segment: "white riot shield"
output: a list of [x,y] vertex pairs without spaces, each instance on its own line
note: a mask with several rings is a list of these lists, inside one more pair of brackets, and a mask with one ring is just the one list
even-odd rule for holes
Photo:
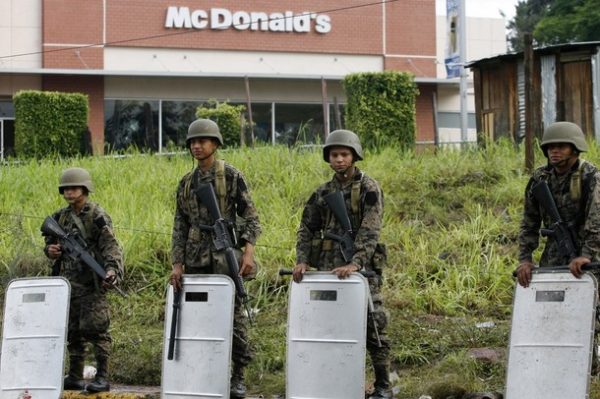
[[38,399],[58,399],[61,395],[63,383],[63,373],[70,293],[70,285],[66,279],[59,277],[39,278],[16,279],[10,282],[6,291],[0,365],[0,399],[22,399],[28,397]]
[[192,397],[196,399],[205,398],[229,398],[230,380],[230,370],[235,292],[234,282],[227,275],[183,275],[183,291],[179,308],[173,359],[168,361],[168,350],[173,308],[173,289],[170,285],[167,296],[162,373],[161,398],[188,399]]
[[368,290],[368,282],[362,275],[355,273],[345,279],[339,279],[329,272],[307,272],[300,283],[291,282],[288,316],[286,381],[286,398],[339,399],[365,398],[365,367]]
[[552,273],[533,273],[532,282],[528,288],[524,288],[518,284],[515,290],[508,360],[506,391],[506,399],[571,399],[588,398],[588,393],[592,354],[596,304],[596,279],[590,274],[584,274],[580,280],[568,272]]

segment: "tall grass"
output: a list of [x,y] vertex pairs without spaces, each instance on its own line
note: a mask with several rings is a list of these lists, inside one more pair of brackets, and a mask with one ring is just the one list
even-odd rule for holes
[[[510,143],[500,143],[477,149],[414,153],[388,148],[375,153],[369,152],[358,166],[380,182],[385,194],[385,211],[382,238],[389,250],[389,266],[385,273],[384,291],[386,304],[394,316],[390,325],[395,364],[426,364],[444,355],[431,342],[418,346],[421,315],[457,318],[471,317],[505,319],[510,310],[513,284],[510,274],[516,264],[516,240],[521,213],[523,190],[528,177],[523,171],[523,154]],[[113,297],[113,333],[115,337],[115,354],[113,358],[113,378],[124,382],[158,383],[160,379],[160,360],[165,286],[170,267],[170,240],[177,182],[194,165],[189,154],[166,156],[134,154],[126,157],[98,157],[64,160],[33,161],[0,167],[0,262],[3,283],[14,277],[48,273],[48,263],[42,253],[43,242],[38,230],[43,218],[64,205],[56,187],[62,169],[72,166],[84,167],[91,172],[97,190],[90,196],[111,214],[116,233],[124,248],[126,263],[125,289],[130,293],[129,298]],[[240,169],[246,177],[263,226],[263,233],[258,242],[257,253],[261,266],[257,279],[248,284],[259,324],[251,331],[258,355],[250,370],[251,388],[262,393],[281,393],[283,388],[285,325],[288,281],[277,276],[277,269],[293,267],[296,232],[304,203],[317,185],[331,177],[331,173],[319,150],[262,147],[220,152],[220,157]],[[586,159],[598,162],[598,151],[592,146]],[[453,365],[462,354],[458,349],[445,363]],[[455,342],[444,348],[452,350],[461,345]],[[538,164],[543,162],[538,151]]]

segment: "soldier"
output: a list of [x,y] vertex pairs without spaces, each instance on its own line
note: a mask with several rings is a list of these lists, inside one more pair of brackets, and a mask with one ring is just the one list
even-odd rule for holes
[[[63,171],[59,181],[59,192],[64,198],[68,206],[56,212],[52,216],[65,231],[78,237],[85,247],[105,270],[108,276],[103,282],[93,270],[84,264],[63,255],[61,244],[52,237],[46,235],[44,252],[51,259],[55,259],[52,274],[64,276],[70,282],[71,288],[68,333],[68,347],[70,362],[69,371],[64,381],[64,390],[86,390],[90,392],[101,392],[110,390],[108,378],[108,365],[112,341],[109,329],[109,307],[106,291],[123,278],[122,250],[113,232],[111,218],[99,205],[88,200],[88,194],[95,191],[90,174],[83,168],[70,168]],[[83,379],[83,374],[85,355],[85,347],[88,342],[93,345],[97,367],[96,375],[93,381],[86,385]]]
[[[383,267],[386,261],[386,250],[383,244],[378,243],[381,229],[383,213],[383,193],[378,183],[354,166],[355,162],[363,159],[363,153],[359,138],[355,133],[347,130],[335,130],[327,138],[323,150],[323,156],[335,173],[332,179],[318,187],[306,203],[297,235],[296,256],[297,260],[293,272],[293,280],[299,283],[309,266],[334,273],[340,278],[346,278],[350,273],[362,270],[374,270],[378,277],[368,279],[374,306],[374,312],[368,315],[377,321],[381,345],[379,346],[373,324],[368,322],[367,333],[367,347],[373,364],[375,375],[374,391],[369,399],[392,398],[391,385],[389,379],[389,342],[383,331],[387,323],[387,313],[384,308],[380,291]],[[329,210],[323,198],[328,192],[339,191],[343,192],[355,236],[354,245],[355,252],[350,263],[345,263],[338,242],[323,238],[325,233],[343,234],[343,229]]]
[[[233,224],[240,248],[235,251],[240,265],[239,269],[241,277],[249,277],[255,273],[254,248],[257,239],[261,232],[257,211],[251,199],[245,179],[238,170],[215,157],[218,147],[224,144],[218,125],[209,119],[198,119],[190,124],[185,143],[198,164],[196,168],[184,176],[179,183],[176,198],[176,208],[172,238],[172,270],[170,281],[176,291],[181,289],[181,279],[184,272],[188,274],[229,274],[224,253],[216,251],[210,231],[200,230],[200,225],[211,225],[212,221],[207,208],[197,200],[195,189],[201,184],[210,183],[215,189],[222,216]],[[245,398],[246,388],[244,380],[244,370],[254,356],[247,338],[247,319],[244,315],[241,301],[236,297],[235,305],[233,343],[232,344],[232,372],[230,393],[233,398]]]
[[540,147],[548,160],[548,164],[535,170],[525,190],[524,212],[519,235],[519,265],[517,271],[518,282],[525,287],[529,286],[534,265],[532,253],[538,246],[540,225],[551,226],[552,222],[549,216],[535,199],[531,191],[537,182],[546,181],[549,187],[561,217],[570,227],[577,253],[573,260],[559,253],[557,242],[549,236],[539,263],[541,267],[550,266],[568,265],[572,274],[576,277],[582,276],[582,267],[593,260],[597,262],[600,251],[600,174],[594,165],[579,158],[579,153],[587,151],[588,147],[583,133],[579,126],[570,122],[555,122],[545,129]]

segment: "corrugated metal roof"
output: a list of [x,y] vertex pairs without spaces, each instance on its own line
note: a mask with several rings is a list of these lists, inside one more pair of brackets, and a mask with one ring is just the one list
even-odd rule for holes
[[[579,42],[567,43],[537,47],[534,48],[534,53],[541,54],[539,55],[557,52],[566,49],[574,51],[578,51],[584,49],[597,49],[600,45],[600,41],[592,41],[588,42]],[[468,62],[466,66],[471,68],[479,66],[483,64],[491,64],[499,62],[502,62],[513,59],[523,58],[523,51],[519,52],[511,52],[491,57],[484,58]]]

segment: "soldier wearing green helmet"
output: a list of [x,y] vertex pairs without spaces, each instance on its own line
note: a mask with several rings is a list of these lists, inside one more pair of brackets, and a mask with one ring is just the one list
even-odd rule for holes
[[[186,144],[191,154],[197,162],[197,167],[183,177],[179,182],[176,198],[176,207],[172,237],[172,269],[170,281],[176,291],[181,289],[182,274],[229,274],[224,253],[217,251],[214,247],[212,236],[199,226],[214,224],[206,207],[200,203],[196,195],[196,188],[203,184],[211,184],[216,194],[222,216],[230,222],[237,234],[238,247],[234,250],[239,263],[240,276],[249,278],[256,273],[256,263],[254,257],[254,246],[261,232],[257,210],[251,198],[246,181],[241,172],[223,161],[216,158],[217,149],[223,145],[223,139],[217,124],[210,119],[197,119],[189,125]],[[234,330],[232,344],[232,363],[230,397],[235,398],[244,398],[246,394],[244,371],[253,357],[253,350],[249,344],[247,330],[247,319],[244,315],[241,302],[236,297],[234,315]]]
[[[350,130],[335,130],[329,134],[323,147],[323,158],[334,172],[333,178],[316,189],[306,203],[297,235],[296,254],[296,265],[293,271],[293,280],[300,283],[305,272],[311,267],[321,271],[330,271],[340,278],[345,278],[352,273],[363,269],[374,271],[377,276],[369,278],[369,284],[374,306],[373,312],[369,311],[368,317],[374,319],[376,323],[369,322],[367,326],[367,349],[370,355],[375,375],[374,392],[370,393],[369,399],[382,399],[392,398],[391,384],[389,379],[390,355],[389,341],[384,332],[387,321],[387,312],[383,306],[383,300],[380,290],[382,282],[382,273],[386,263],[386,253],[385,246],[379,242],[383,216],[383,193],[378,182],[364,173],[355,166],[355,162],[363,159],[363,150],[358,136]],[[342,236],[345,230],[331,213],[324,199],[325,195],[335,191],[341,191],[345,199],[346,207],[354,235],[354,252],[350,264],[344,260],[339,243],[334,240],[323,238],[327,232]],[[375,324],[377,325],[379,336],[378,342]]]
[[532,188],[542,181],[547,183],[562,220],[568,224],[576,249],[577,255],[570,259],[560,253],[556,240],[548,238],[539,262],[539,267],[567,265],[574,276],[579,278],[582,274],[582,268],[586,263],[600,260],[600,174],[596,166],[579,158],[580,153],[587,151],[588,147],[584,134],[579,126],[573,123],[561,121],[553,123],[545,129],[540,145],[548,163],[534,171],[525,190],[525,202],[519,237],[519,265],[517,269],[517,279],[522,286],[527,287],[530,283],[534,264],[532,255],[539,244],[540,227],[549,228],[553,223],[551,218],[532,193]]
[[[63,255],[61,244],[54,237],[46,236],[44,252],[54,262],[52,275],[60,275],[69,280],[71,287],[68,333],[69,371],[64,380],[64,390],[86,390],[90,392],[108,391],[110,387],[108,380],[108,367],[112,344],[109,328],[109,307],[106,290],[113,287],[123,276],[122,250],[113,232],[111,219],[104,209],[97,204],[88,200],[88,194],[94,191],[94,185],[88,170],[74,167],[64,170],[59,179],[58,190],[69,205],[51,215],[66,232],[79,238],[99,264],[105,268],[108,277],[102,282],[93,270],[80,262]],[[86,385],[83,375],[86,347],[88,343],[93,346],[97,371],[93,381]]]

